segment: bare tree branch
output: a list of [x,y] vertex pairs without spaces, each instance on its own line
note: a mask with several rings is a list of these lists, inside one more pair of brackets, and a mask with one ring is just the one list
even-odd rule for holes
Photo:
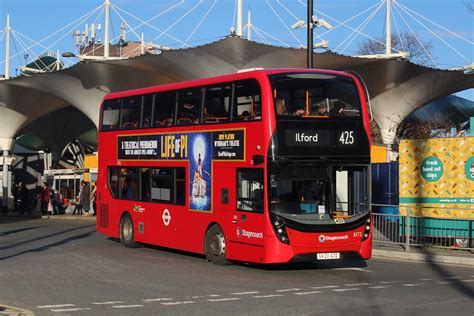
[[[432,63],[431,59],[429,55],[433,49],[432,41],[431,40],[421,43],[424,45],[420,45],[415,35],[409,32],[405,32],[400,34],[400,39],[397,35],[392,37],[392,47],[399,51],[404,51],[409,53],[408,59],[414,62],[420,64],[425,65]],[[385,54],[385,45],[383,44],[386,40],[381,39],[377,41],[368,39],[366,41],[359,43],[357,53],[362,55],[379,54]]]

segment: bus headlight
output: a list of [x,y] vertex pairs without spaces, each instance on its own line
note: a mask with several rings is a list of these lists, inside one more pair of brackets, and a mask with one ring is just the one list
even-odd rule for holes
[[369,236],[370,235],[371,225],[370,226],[371,221],[370,217],[369,217],[366,222],[365,227],[364,233],[362,239],[362,241],[366,240]]
[[274,215],[271,215],[271,220],[273,228],[277,236],[280,241],[286,244],[290,244],[289,239],[286,230],[284,220],[278,216]]

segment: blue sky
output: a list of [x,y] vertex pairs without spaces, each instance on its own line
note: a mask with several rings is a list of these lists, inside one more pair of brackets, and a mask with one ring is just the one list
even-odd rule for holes
[[[113,26],[112,35],[118,36],[120,25],[120,14],[138,34],[144,32],[145,40],[175,48],[200,45],[219,39],[228,34],[235,18],[235,0],[110,0],[115,9],[111,11]],[[391,0],[399,3],[393,10],[394,15],[393,32],[396,37],[396,28],[402,31],[414,30],[422,42],[430,41],[433,46],[432,56],[437,66],[446,69],[468,65],[474,61],[474,14],[467,9],[465,2],[470,0]],[[11,72],[15,76],[15,68],[24,63],[26,53],[22,51],[24,46],[32,46],[31,40],[39,41],[103,4],[103,0],[0,0],[0,28],[4,28],[6,13],[10,12],[12,28],[17,32],[12,46],[13,64]],[[252,14],[252,23],[258,31],[252,33],[253,39],[283,46],[305,46],[306,36],[304,29],[288,31],[298,16],[305,20],[306,12],[306,0],[244,0],[244,23],[246,23],[247,11],[250,7]],[[314,6],[318,17],[322,17],[334,26],[338,25],[338,21],[345,21],[365,10],[370,9],[347,24],[355,29],[377,9],[382,0],[314,0]],[[367,38],[361,35],[355,37],[349,29],[341,26],[329,32],[317,28],[314,33],[329,42],[329,48],[343,54],[356,54],[358,45]],[[53,51],[74,51],[72,32],[73,26],[83,31],[85,23],[103,22],[103,17],[98,11],[82,23],[75,23],[41,43]],[[385,38],[385,7],[381,7],[378,12],[362,31],[368,36],[376,38]],[[0,35],[0,68],[4,68],[5,52],[5,39]],[[143,25],[131,16],[132,14],[146,21],[171,8],[171,10],[150,22],[151,26]],[[37,46],[27,52],[29,59],[45,50]],[[472,89],[461,94],[464,97],[474,100]],[[130,31],[127,35],[127,40],[139,40]],[[446,29],[436,26],[425,19],[430,20]],[[168,30],[163,36],[158,30]],[[458,38],[451,31],[467,39]],[[423,23],[426,27],[421,26],[415,19]],[[54,41],[64,36],[58,43]],[[457,52],[447,46],[452,46]],[[321,39],[316,37],[315,42]],[[440,39],[431,33],[435,33]]]

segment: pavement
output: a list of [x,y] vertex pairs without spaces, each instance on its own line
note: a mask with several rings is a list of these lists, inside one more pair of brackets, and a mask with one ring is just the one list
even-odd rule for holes
[[[372,256],[375,258],[380,258],[400,260],[410,261],[427,262],[432,263],[457,265],[474,267],[474,253],[472,252],[455,249],[444,250],[429,248],[421,248],[411,247],[409,251],[406,251],[402,245],[389,245],[391,246],[380,245],[374,242]],[[32,212],[34,213],[21,215],[16,213],[0,214],[0,220],[5,219],[15,220],[16,219],[34,219],[49,220],[86,221],[95,222],[96,217],[92,215],[75,215],[67,214],[43,216],[38,212]]]

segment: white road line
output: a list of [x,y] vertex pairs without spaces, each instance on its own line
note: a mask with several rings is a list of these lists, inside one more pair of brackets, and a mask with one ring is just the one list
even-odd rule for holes
[[210,294],[212,295],[207,295],[207,297],[220,297],[220,295],[216,294]]
[[333,289],[332,291],[338,292],[353,291],[360,290],[360,288],[349,288],[347,289]]
[[442,284],[449,284],[454,282],[452,281],[440,281],[435,283]]
[[356,283],[352,284],[345,284],[345,286],[363,286],[370,285],[373,283]]
[[369,288],[374,289],[381,289],[391,287],[386,285],[385,285],[382,285],[378,286],[369,286]]
[[207,301],[212,302],[218,302],[231,301],[240,300],[240,298],[221,298],[217,299],[207,299]]
[[358,271],[362,272],[373,273],[373,271],[367,269],[357,268],[335,268],[332,270],[347,270]]
[[396,283],[400,283],[403,281],[381,281],[378,283],[385,284],[391,284]]
[[47,305],[37,306],[37,308],[42,309],[56,308],[67,307],[73,307],[77,305],[74,304],[59,304],[55,305]]
[[413,287],[425,285],[422,283],[411,283],[413,284],[409,283],[406,283],[401,285],[408,287]]
[[444,279],[461,279],[461,277],[457,276],[453,276],[449,277],[444,277]]
[[423,279],[420,280],[424,281],[430,281],[433,279],[427,278]]
[[152,299],[142,299],[143,302],[153,302],[168,301],[173,300],[173,298],[154,298]]
[[118,309],[133,308],[143,307],[144,305],[137,304],[135,305],[121,305],[111,306],[114,308]]
[[166,306],[175,305],[190,304],[196,303],[193,301],[183,301],[179,302],[171,302],[159,303],[162,305],[168,305]]
[[306,295],[315,294],[319,294],[323,292],[319,291],[310,291],[308,292],[297,292],[293,294],[298,295]]
[[328,289],[341,287],[339,286],[333,285],[329,285],[327,286],[311,287],[313,289]]
[[270,295],[264,295],[252,296],[255,298],[268,298],[277,297],[281,297],[284,295],[280,294],[272,294]]
[[117,304],[121,304],[124,302],[120,301],[107,301],[105,302],[94,302],[91,304],[98,305],[108,305]]
[[250,291],[246,292],[242,292],[230,293],[232,295],[245,295],[256,294],[260,293],[257,291]]
[[86,310],[90,310],[90,308],[65,308],[61,309],[50,309],[50,311],[55,312],[70,312]]
[[299,291],[303,290],[300,288],[289,288],[291,289],[286,289],[276,290],[276,292],[288,292]]
[[460,280],[463,282],[474,282],[474,279],[462,279],[464,280]]

